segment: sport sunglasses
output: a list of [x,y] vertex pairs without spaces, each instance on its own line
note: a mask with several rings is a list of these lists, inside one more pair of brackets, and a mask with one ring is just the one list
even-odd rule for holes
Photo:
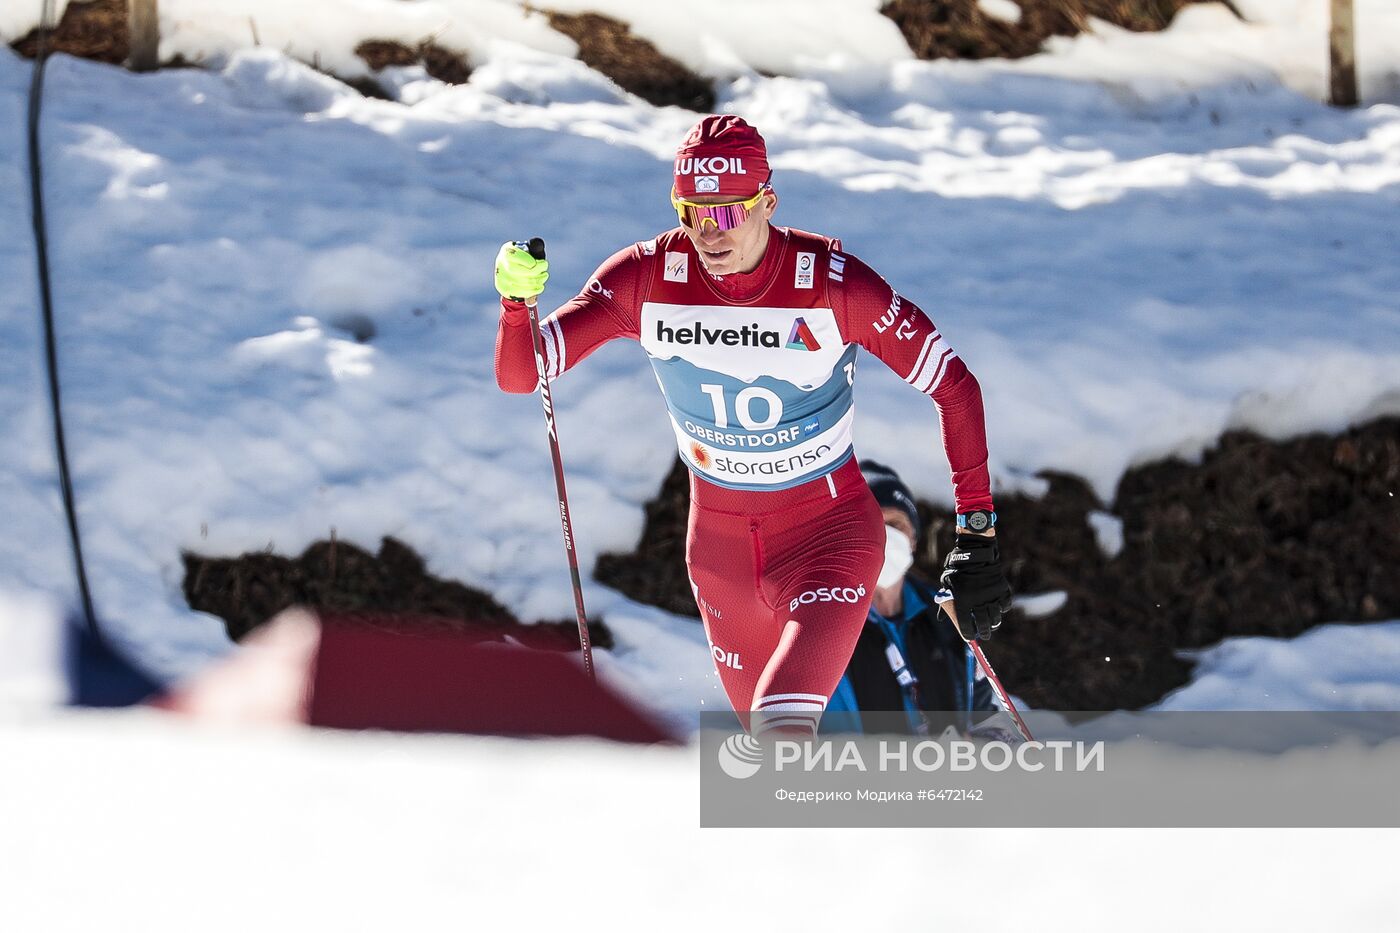
[[678,197],[673,187],[670,200],[677,212],[680,221],[684,226],[697,230],[703,230],[703,224],[708,221],[715,225],[719,231],[728,231],[743,224],[765,193],[770,189],[765,183],[756,194],[749,199],[719,204],[700,204],[684,200]]

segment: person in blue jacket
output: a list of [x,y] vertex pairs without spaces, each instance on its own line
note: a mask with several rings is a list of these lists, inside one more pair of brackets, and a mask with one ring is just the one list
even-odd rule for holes
[[[827,707],[822,732],[896,731],[917,734],[939,733],[949,723],[964,733],[973,732],[976,722],[999,710],[993,691],[954,624],[940,612],[934,598],[940,588],[909,571],[923,526],[911,492],[892,469],[868,459],[858,464],[883,513],[886,529],[885,557],[871,609],[845,673]],[[881,711],[878,723],[868,714]],[[903,710],[904,716],[888,715]]]

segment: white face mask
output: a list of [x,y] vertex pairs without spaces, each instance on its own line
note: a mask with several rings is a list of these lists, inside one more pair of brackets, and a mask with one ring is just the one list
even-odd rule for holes
[[903,532],[887,524],[884,563],[877,580],[877,586],[881,588],[890,588],[899,583],[913,562],[912,542]]

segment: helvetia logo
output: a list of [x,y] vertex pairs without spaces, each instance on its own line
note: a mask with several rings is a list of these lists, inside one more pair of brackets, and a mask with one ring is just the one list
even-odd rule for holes
[[745,733],[739,733],[729,736],[720,747],[717,756],[720,767],[730,778],[745,779],[751,777],[759,771],[763,761],[763,747],[756,739]]
[[713,346],[783,348],[792,350],[815,351],[822,348],[803,318],[799,317],[794,323],[786,344],[782,344],[781,331],[765,330],[756,322],[736,327],[720,327],[712,329],[699,322],[689,325],[668,326],[665,322],[658,320],[656,326],[656,340],[661,343],[703,346]]
[[786,349],[793,349],[809,351],[816,351],[820,349],[820,345],[803,317],[798,317],[794,323],[786,345]]
[[688,327],[680,326],[673,328],[658,320],[656,334],[657,341],[664,343],[695,345],[756,346],[776,348],[780,346],[780,332],[760,330],[759,325],[754,323],[735,328],[721,328],[711,329],[698,322]]

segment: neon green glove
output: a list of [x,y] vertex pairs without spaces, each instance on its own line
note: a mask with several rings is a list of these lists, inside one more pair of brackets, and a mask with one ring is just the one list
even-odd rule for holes
[[496,288],[503,297],[519,300],[533,299],[543,292],[548,276],[548,260],[534,258],[530,253],[515,242],[507,242],[502,245],[496,258],[494,275]]

